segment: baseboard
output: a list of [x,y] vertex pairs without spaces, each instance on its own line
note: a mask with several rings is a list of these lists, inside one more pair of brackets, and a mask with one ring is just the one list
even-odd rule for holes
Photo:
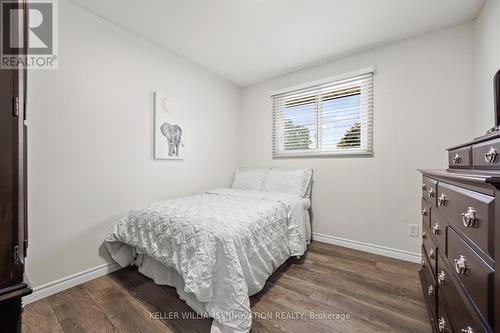
[[370,253],[417,263],[421,263],[421,254],[382,246],[351,240],[341,238],[333,236],[316,233],[312,233],[312,239],[317,241],[340,246],[358,250]]
[[24,297],[23,298],[23,304],[28,304],[47,297],[73,287],[83,283],[115,271],[121,268],[118,264],[113,262],[100,265],[95,267],[69,276],[33,288],[33,293]]

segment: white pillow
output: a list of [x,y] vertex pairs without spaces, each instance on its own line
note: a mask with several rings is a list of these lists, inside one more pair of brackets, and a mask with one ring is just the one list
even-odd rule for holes
[[271,192],[283,192],[293,194],[299,197],[309,197],[311,191],[310,186],[312,175],[312,169],[305,170],[301,170],[279,169],[273,168],[270,169],[264,182],[263,190]]
[[240,169],[242,168],[236,170],[232,186],[233,189],[254,190],[261,190],[265,179],[269,169]]

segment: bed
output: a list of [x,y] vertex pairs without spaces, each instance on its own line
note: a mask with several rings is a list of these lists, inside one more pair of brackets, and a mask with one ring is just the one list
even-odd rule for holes
[[232,187],[211,190],[197,195],[172,199],[133,209],[115,225],[104,242],[113,259],[122,266],[136,265],[141,273],[153,279],[157,284],[175,287],[180,298],[201,315],[214,318],[211,333],[250,332],[252,320],[249,297],[262,290],[268,277],[291,256],[300,256],[304,254],[311,235],[309,215],[312,170],[259,169],[247,170],[240,169],[236,172]]

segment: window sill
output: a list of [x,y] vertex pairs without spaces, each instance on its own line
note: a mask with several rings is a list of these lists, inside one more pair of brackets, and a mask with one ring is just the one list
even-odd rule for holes
[[374,157],[374,152],[349,151],[344,152],[314,152],[306,153],[302,152],[290,153],[281,153],[273,155],[272,159],[279,159],[302,158],[354,158],[370,158]]

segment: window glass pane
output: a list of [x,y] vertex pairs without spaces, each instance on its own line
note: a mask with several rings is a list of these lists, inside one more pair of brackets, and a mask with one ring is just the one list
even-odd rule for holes
[[285,103],[292,106],[285,106],[284,113],[284,122],[283,126],[284,136],[283,140],[284,146],[284,150],[303,150],[316,149],[317,145],[316,134],[316,103],[310,103],[295,105],[297,103],[289,103]]
[[322,150],[351,149],[361,147],[361,94],[355,94],[349,96],[341,97],[327,100],[322,102],[322,111],[321,115],[322,131]]
[[368,71],[365,73],[351,76],[346,74],[345,78],[327,79],[282,90],[272,95],[273,115],[273,136],[272,145],[273,157],[291,157],[341,155],[373,155],[373,71]]

